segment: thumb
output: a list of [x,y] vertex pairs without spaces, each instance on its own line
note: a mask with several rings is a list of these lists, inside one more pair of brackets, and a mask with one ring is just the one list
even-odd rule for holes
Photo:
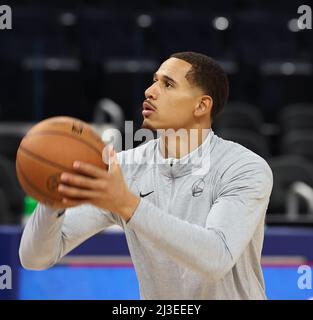
[[110,171],[115,170],[119,167],[119,165],[116,153],[113,147],[112,146],[109,152],[109,169]]

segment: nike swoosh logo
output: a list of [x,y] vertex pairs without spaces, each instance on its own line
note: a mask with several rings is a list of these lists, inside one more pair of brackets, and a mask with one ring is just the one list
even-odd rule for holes
[[154,192],[155,191],[150,191],[152,192],[149,192],[145,194],[142,194],[140,191],[140,197],[142,198],[147,196]]

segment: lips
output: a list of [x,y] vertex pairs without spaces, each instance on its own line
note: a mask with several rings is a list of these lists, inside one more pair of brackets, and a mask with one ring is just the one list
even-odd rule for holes
[[155,111],[156,107],[155,109],[154,105],[151,104],[151,102],[148,102],[146,99],[143,103],[143,109],[146,110],[150,110]]
[[144,101],[143,105],[143,109],[142,113],[144,117],[148,117],[149,116],[154,112],[155,112],[156,108],[149,102],[148,101]]

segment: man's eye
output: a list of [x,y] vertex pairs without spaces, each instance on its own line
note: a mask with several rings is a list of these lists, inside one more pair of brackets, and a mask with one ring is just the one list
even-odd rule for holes
[[172,84],[169,82],[165,82],[165,85],[168,89],[168,87],[172,87]]

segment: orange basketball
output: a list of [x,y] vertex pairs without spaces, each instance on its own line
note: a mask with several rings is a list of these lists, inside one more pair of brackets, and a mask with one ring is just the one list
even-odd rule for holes
[[102,152],[105,145],[104,143],[91,126],[81,120],[69,117],[53,117],[40,122],[30,129],[21,142],[16,157],[16,166],[17,176],[20,183],[25,192],[40,202],[54,208],[66,208],[62,202],[62,198],[57,189],[60,182],[60,176],[62,172],[70,172],[74,173],[73,166],[73,162],[77,160],[90,163],[106,170],[107,166],[102,159]]

